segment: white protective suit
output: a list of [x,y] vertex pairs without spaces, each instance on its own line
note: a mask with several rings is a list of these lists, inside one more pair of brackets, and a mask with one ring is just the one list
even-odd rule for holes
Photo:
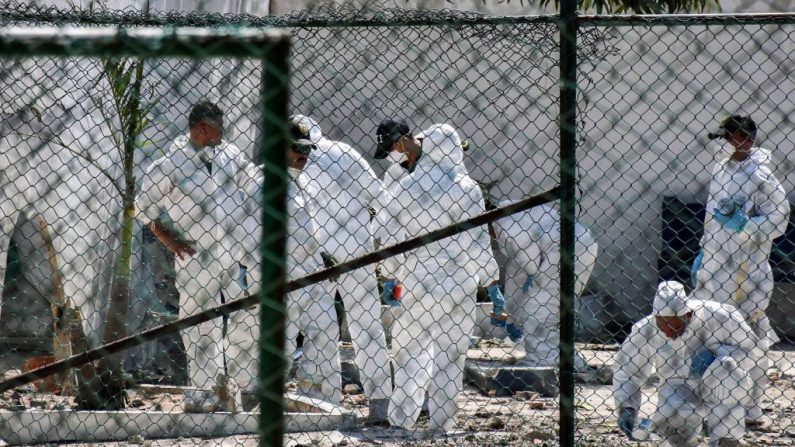
[[[702,266],[697,272],[697,284],[694,297],[703,300],[711,300],[736,306],[759,338],[760,346],[765,353],[778,339],[765,313],[770,301],[774,285],[772,270],[768,260],[773,240],[785,233],[788,222],[790,208],[784,189],[771,170],[770,150],[752,147],[750,157],[742,162],[727,159],[719,161],[713,172],[701,245],[703,252]],[[740,233],[725,229],[713,217],[713,210],[728,198],[740,203],[750,219]],[[755,421],[763,416],[759,402],[767,384],[767,369],[771,365],[766,354],[750,373],[754,382],[753,403],[749,410],[748,418]]]
[[[624,408],[640,409],[642,388],[655,369],[660,379],[656,411],[651,418],[655,430],[674,446],[696,446],[705,416],[713,439],[725,438],[740,439],[745,431],[744,421],[745,405],[750,399],[751,382],[748,373],[762,353],[757,347],[758,338],[734,307],[709,301],[686,300],[686,306],[693,313],[683,335],[671,340],[657,326],[654,315],[648,316],[634,324],[631,333],[625,340],[615,358],[613,385],[616,411],[620,412]],[[710,351],[716,357],[701,376],[692,372],[694,353]],[[685,288],[677,283],[683,294]]]
[[[371,215],[368,208],[376,209],[380,207],[379,198],[383,192],[383,187],[368,163],[355,149],[344,143],[331,140],[322,135],[320,126],[311,118],[304,116],[300,118],[310,128],[310,139],[317,145],[317,149],[312,151],[304,175],[312,185],[318,207],[319,238],[324,241],[322,249],[333,256],[340,263],[372,252],[374,248],[370,221]],[[348,326],[355,351],[355,360],[359,369],[365,392],[370,400],[387,399],[391,393],[391,377],[387,347],[380,315],[380,297],[373,264],[341,275],[335,285],[343,300],[347,316]]]
[[[186,136],[181,136],[174,141],[166,156],[153,162],[143,179],[141,191],[137,199],[138,219],[147,224],[157,220],[174,235],[191,245],[197,251],[194,255],[181,260],[177,258],[176,281],[180,296],[180,316],[184,317],[221,304],[223,299],[238,295],[236,278],[238,267],[237,261],[225,247],[226,234],[221,223],[233,210],[229,208],[230,198],[239,193],[242,176],[251,165],[245,155],[235,146],[225,141],[215,148],[207,147],[198,150],[193,147]],[[218,318],[187,329],[182,334],[186,349],[191,385],[202,388],[214,386],[218,377],[224,375],[223,319]],[[212,175],[204,163],[211,162]]]
[[[325,281],[289,293],[286,298],[286,338],[285,349],[288,362],[296,348],[296,340],[300,331],[304,334],[304,354],[298,367],[297,378],[302,389],[310,392],[313,397],[318,397],[337,405],[340,401],[341,377],[338,344],[339,332],[332,293]],[[303,172],[287,168],[292,181],[288,184],[286,261],[288,280],[295,280],[322,269],[321,246],[318,236],[317,208],[312,199],[316,195]],[[247,270],[245,294],[258,293],[261,288],[261,257],[259,244],[262,236],[261,208],[263,177],[258,169],[242,199],[242,204],[226,223],[227,230],[236,237],[228,239],[236,244],[230,250]],[[259,319],[260,306],[230,314],[228,333],[229,347],[229,376],[244,391],[255,392],[258,384],[260,324]]]
[[[479,227],[449,238],[429,244],[400,256],[387,259],[382,264],[383,276],[399,279],[405,286],[402,301],[404,309],[393,324],[392,333],[395,367],[394,388],[390,408],[389,421],[393,426],[412,427],[420,412],[427,388],[429,398],[430,426],[431,430],[450,430],[454,424],[453,418],[458,408],[456,399],[463,386],[464,362],[474,324],[475,297],[478,284],[487,285],[498,279],[498,268],[491,249],[489,236],[485,227]],[[422,153],[412,173],[406,175],[393,187],[394,199],[378,212],[378,237],[387,246],[484,213],[484,202],[478,185],[470,178],[464,165],[460,138],[456,130],[446,124],[435,124],[416,137],[422,140]]]
[[[498,220],[493,225],[499,246],[506,258],[505,273],[506,310],[516,324],[521,326],[525,334],[523,342],[527,354],[526,361],[537,366],[557,367],[559,358],[560,258],[560,214],[552,205],[541,205],[524,212]],[[578,297],[584,288],[593,269],[598,251],[598,245],[587,228],[577,223],[575,227],[575,293]],[[575,358],[575,368],[582,371],[587,367],[585,360],[578,354]],[[533,278],[533,284],[525,294],[522,288],[529,276]],[[499,202],[501,208],[514,202],[507,200]]]

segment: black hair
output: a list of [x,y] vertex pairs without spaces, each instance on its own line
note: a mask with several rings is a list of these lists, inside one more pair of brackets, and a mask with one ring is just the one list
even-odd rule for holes
[[206,100],[202,100],[194,105],[189,115],[188,120],[189,128],[192,128],[204,120],[221,121],[223,120],[223,113],[219,107],[216,104]]

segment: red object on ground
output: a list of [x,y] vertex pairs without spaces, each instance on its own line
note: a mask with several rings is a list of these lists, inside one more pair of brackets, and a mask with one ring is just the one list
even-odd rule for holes
[[[26,359],[21,368],[23,374],[33,370],[46,366],[56,361],[55,356],[37,356]],[[39,392],[46,392],[59,394],[61,392],[61,388],[57,382],[57,375],[51,375],[49,376],[35,381],[34,384],[36,388]]]

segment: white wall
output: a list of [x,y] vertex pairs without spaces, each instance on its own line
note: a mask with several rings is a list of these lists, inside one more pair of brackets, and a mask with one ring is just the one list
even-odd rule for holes
[[[704,129],[725,113],[741,110],[752,114],[760,124],[760,143],[777,151],[778,172],[789,191],[793,191],[792,139],[793,85],[792,27],[770,35],[767,27],[752,36],[740,29],[712,27],[707,29],[624,28],[612,30],[619,53],[592,68],[580,67],[596,84],[589,86],[581,79],[589,95],[579,159],[583,192],[581,220],[596,233],[604,253],[594,274],[591,289],[608,296],[633,320],[646,311],[656,278],[662,196],[672,194],[687,200],[702,200],[711,164]],[[494,194],[519,198],[557,184],[557,63],[544,51],[556,41],[534,41],[529,29],[490,28],[478,36],[467,31],[422,29],[405,35],[392,28],[312,30],[299,32],[294,41],[294,110],[314,115],[329,135],[352,143],[366,154],[372,152],[374,128],[383,117],[395,115],[410,117],[417,129],[436,121],[450,121],[474,144],[466,160],[474,178],[495,183]],[[51,145],[34,152],[35,144],[6,138],[2,153],[4,166],[15,166],[4,173],[3,229],[13,228],[21,207],[49,194],[44,211],[64,230],[58,242],[73,278],[74,294],[89,303],[100,286],[85,287],[99,276],[92,265],[103,255],[94,248],[79,254],[74,241],[86,235],[99,239],[117,210],[110,198],[102,202],[105,207],[80,211],[90,219],[74,224],[59,206],[78,211],[98,193],[112,196],[103,177]],[[157,70],[158,120],[149,131],[164,142],[185,129],[185,112],[196,98],[207,96],[220,102],[230,113],[229,136],[253,155],[255,108],[259,78],[255,66],[210,61],[198,67],[170,70],[168,65],[149,64],[149,70]],[[215,12],[282,14],[319,2],[306,1],[210,1],[202,3],[164,0],[150,3],[151,11],[195,8]],[[101,84],[91,84],[98,72],[89,70],[90,78],[56,67],[53,75],[30,70],[35,81],[29,91],[48,91],[52,102],[65,90],[91,87],[101,91]],[[517,0],[508,4],[473,0],[456,2],[434,1],[397,1],[401,7],[455,8],[497,14],[535,13]],[[795,1],[723,1],[724,11],[757,12],[791,10]],[[91,148],[107,158],[106,135],[80,136],[75,128],[63,134],[80,148]],[[59,174],[89,180],[86,184],[58,183],[39,190]],[[97,116],[81,117],[79,133],[96,128]],[[9,109],[24,102],[7,89],[3,100]],[[21,174],[48,162],[51,166],[41,174]],[[172,90],[172,81],[188,77],[181,90]],[[128,2],[109,0],[109,7],[129,6]],[[74,102],[85,109],[91,98]],[[756,42],[739,49],[736,42],[751,41]],[[144,153],[139,168],[144,169],[148,162]],[[57,110],[69,109],[71,104],[59,104]],[[381,173],[385,166],[376,162],[374,167]]]

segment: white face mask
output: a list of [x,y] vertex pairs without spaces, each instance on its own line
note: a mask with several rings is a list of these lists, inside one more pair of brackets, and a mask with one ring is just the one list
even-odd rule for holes
[[394,151],[390,151],[387,157],[388,161],[389,160],[394,164],[398,164],[407,161],[407,157],[405,153]]
[[722,144],[716,143],[713,150],[714,158],[717,160],[721,160],[730,157],[735,151],[734,147],[728,142],[724,140],[720,140]]
[[294,180],[296,180],[299,176],[301,174],[302,170],[294,168],[288,167],[287,168],[287,173],[290,178]]

